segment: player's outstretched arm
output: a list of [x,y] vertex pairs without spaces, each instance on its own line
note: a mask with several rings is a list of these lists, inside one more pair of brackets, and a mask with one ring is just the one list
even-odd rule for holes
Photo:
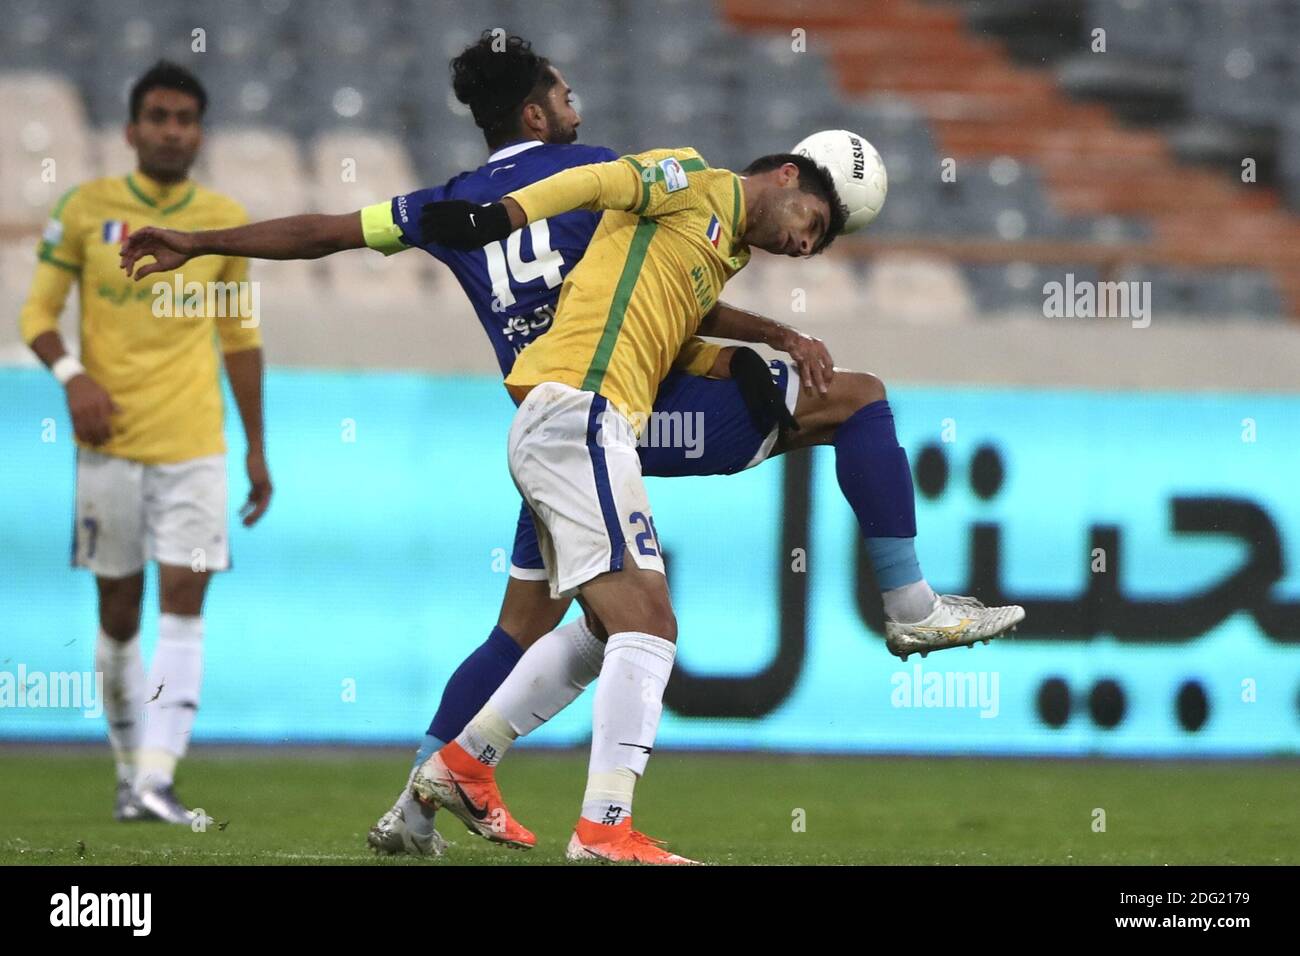
[[[313,259],[349,249],[361,248],[366,245],[360,211],[341,215],[306,214],[259,222],[232,228],[191,233],[154,227],[146,227],[129,235],[121,249],[121,268],[136,281],[154,273],[175,270],[194,257],[206,255],[218,255],[276,260]],[[141,259],[151,255],[155,261],[137,266]]]
[[718,302],[702,321],[697,333],[702,335],[763,344],[789,355],[796,366],[805,392],[811,393],[815,389],[820,395],[826,395],[834,375],[834,365],[828,349],[821,340],[775,320]]
[[420,231],[422,242],[468,251],[505,238],[513,231],[530,223],[577,209],[597,211],[609,209],[631,210],[641,197],[641,181],[630,164],[617,161],[577,166],[564,170],[505,196],[501,202],[483,205],[461,200],[428,203],[420,213]]

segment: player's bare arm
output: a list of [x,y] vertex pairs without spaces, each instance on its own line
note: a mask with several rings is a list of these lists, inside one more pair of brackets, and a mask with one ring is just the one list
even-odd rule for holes
[[[152,274],[177,269],[191,259],[205,255],[218,255],[277,260],[316,259],[341,251],[365,247],[360,211],[343,214],[305,214],[275,219],[232,228],[189,233],[176,230],[147,227],[131,234],[122,245],[120,265],[128,275],[137,280]],[[155,260],[136,267],[140,260],[151,256]]]
[[272,493],[272,485],[265,454],[263,419],[262,386],[264,361],[261,347],[224,353],[224,364],[247,440],[246,467],[250,488],[247,500],[239,510],[244,526],[251,527],[260,519],[269,506]]
[[826,395],[834,376],[834,365],[829,351],[823,341],[770,318],[719,302],[702,320],[697,334],[714,337],[763,344],[789,355],[798,369],[805,392]]

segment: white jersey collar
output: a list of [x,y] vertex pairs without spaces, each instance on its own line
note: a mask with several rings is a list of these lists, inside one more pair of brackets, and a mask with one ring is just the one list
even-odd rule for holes
[[530,140],[517,143],[502,148],[491,154],[488,159],[488,163],[494,162],[514,156],[529,149],[543,145],[543,142],[539,140]]

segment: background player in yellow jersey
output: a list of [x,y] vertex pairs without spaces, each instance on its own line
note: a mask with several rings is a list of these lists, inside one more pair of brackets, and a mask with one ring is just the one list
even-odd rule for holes
[[[584,256],[563,283],[553,328],[521,353],[506,381],[520,407],[511,428],[507,451],[513,478],[534,513],[553,597],[578,592],[589,616],[607,639],[594,705],[591,762],[581,815],[569,845],[569,857],[662,863],[690,863],[631,828],[632,792],[652,750],[675,653],[676,625],[636,448],[660,382],[731,276],[748,263],[751,245],[780,255],[809,256],[825,248],[844,224],[844,214],[828,172],[802,156],[778,155],[755,161],[743,175],[709,167],[694,149],[657,150],[619,160],[567,169],[486,207],[464,202],[431,203],[422,215],[422,225],[442,244],[465,249],[501,238],[530,222],[577,208],[606,210]],[[554,675],[537,672],[526,653],[496,694],[455,740],[433,755],[417,772],[412,785],[420,798],[447,807],[473,829],[499,841],[528,847],[536,839],[505,810],[492,770],[516,737],[516,714]]]
[[[190,72],[166,62],[155,65],[132,88],[126,138],[137,154],[137,169],[129,175],[101,178],[70,189],[56,205],[39,248],[36,274],[20,319],[23,338],[64,387],[78,445],[73,563],[95,573],[100,610],[94,666],[103,674],[109,736],[118,765],[116,819],[188,823],[194,816],[176,797],[172,784],[176,763],[186,752],[200,696],[203,653],[203,601],[211,572],[229,567],[225,449],[218,365],[218,343],[247,437],[246,465],[251,488],[243,513],[245,526],[257,522],[269,504],[272,489],[263,446],[261,339],[247,293],[247,260],[209,255],[188,264],[183,272],[158,277],[163,284],[198,282],[224,315],[187,315],[181,303],[130,281],[118,269],[119,247],[131,230],[154,224],[194,230],[229,227],[248,221],[240,204],[193,183],[188,176],[201,144],[206,92]],[[147,560],[158,562],[160,589],[159,640],[147,679],[138,636]],[[74,281],[80,292],[80,360],[67,353],[57,320]]]

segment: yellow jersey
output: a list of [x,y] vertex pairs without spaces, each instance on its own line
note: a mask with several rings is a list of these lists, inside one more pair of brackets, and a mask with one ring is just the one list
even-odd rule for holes
[[710,168],[693,148],[653,150],[614,161],[571,168],[510,194],[531,222],[575,208],[605,211],[584,255],[563,281],[552,329],[521,352],[505,382],[511,386],[529,386],[551,381],[602,394],[620,410],[639,432],[650,414],[658,388],[685,344],[689,354],[701,320],[713,308],[726,281],[748,263],[750,251],[740,238],[745,226],[742,182],[733,171]]
[[255,290],[247,285],[247,259],[216,256],[197,257],[176,271],[156,274],[136,283],[119,266],[120,243],[130,231],[151,225],[188,231],[228,228],[248,222],[247,214],[237,202],[188,181],[164,186],[138,172],[122,177],[104,177],[73,188],[56,204],[39,246],[36,274],[20,316],[21,335],[27,344],[46,331],[55,330],[72,282],[79,283],[81,363],[121,409],[111,418],[112,436],[97,451],[149,464],[172,463],[224,452],[222,395],[219,380],[217,342],[225,353],[261,347]]

